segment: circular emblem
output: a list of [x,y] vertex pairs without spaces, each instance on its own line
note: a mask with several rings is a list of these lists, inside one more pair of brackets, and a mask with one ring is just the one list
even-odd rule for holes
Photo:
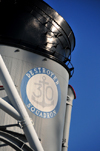
[[53,72],[45,68],[43,68],[37,67],[39,68],[34,68],[28,71],[25,75],[22,80],[21,87],[21,92],[22,98],[24,102],[28,109],[36,115],[43,118],[52,118],[58,113],[60,106],[61,98],[60,87],[59,82],[57,78]]

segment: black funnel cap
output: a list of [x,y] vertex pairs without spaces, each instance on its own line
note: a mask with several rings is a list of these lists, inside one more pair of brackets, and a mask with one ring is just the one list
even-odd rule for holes
[[46,56],[60,63],[64,66],[66,67],[69,72],[73,72],[65,65],[66,62],[70,62],[69,58],[75,46],[75,38],[72,30],[68,24],[55,10],[51,8],[48,4],[41,0],[1,0],[0,3],[0,43],[3,44],[20,47],[28,51],[34,52],[44,56]]

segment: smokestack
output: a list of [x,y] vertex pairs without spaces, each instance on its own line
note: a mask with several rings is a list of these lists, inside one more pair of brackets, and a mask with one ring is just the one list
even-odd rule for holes
[[[55,10],[51,8],[48,4],[41,0],[1,0],[0,7],[0,54],[1,54],[18,92],[18,94],[22,100],[28,114],[32,120],[34,124],[34,128],[37,136],[42,146],[45,151],[61,151],[62,144],[63,132],[66,108],[66,95],[67,97],[69,79],[73,76],[74,68],[71,62],[71,54],[74,49],[75,45],[75,39],[74,34],[71,28],[68,24]],[[4,89],[1,92],[1,102],[2,104],[2,99],[7,100],[10,106],[6,108],[3,105],[3,110],[0,110],[0,126],[0,132],[2,135],[2,139],[0,143],[4,142],[7,144],[0,148],[1,151],[9,149],[9,151],[12,151],[12,148],[17,149],[22,147],[24,145],[23,150],[32,150],[28,143],[25,137],[26,133],[22,131],[23,127],[22,125],[20,130],[18,123],[16,127],[16,119],[20,118],[20,117],[22,112],[24,118],[23,109],[21,113],[18,106],[14,106],[11,99]],[[34,144],[32,147],[33,151],[35,148]],[[7,89],[10,89],[9,83]],[[10,116],[14,112],[14,116]],[[22,146],[20,144],[23,142]],[[14,97],[16,98],[16,94]],[[7,113],[3,112],[6,111]],[[10,115],[6,114],[9,113]]]

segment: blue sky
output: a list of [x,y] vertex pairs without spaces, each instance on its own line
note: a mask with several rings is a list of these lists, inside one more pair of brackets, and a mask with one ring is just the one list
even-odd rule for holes
[[70,80],[69,82],[74,88],[76,92],[77,97],[73,104],[72,115],[70,129],[69,143],[69,147],[68,151],[100,151],[100,1],[98,0],[44,0],[53,8],[68,22],[72,29],[75,35],[76,41],[76,45],[74,50],[72,54],[72,64],[74,65],[75,71],[73,76]]

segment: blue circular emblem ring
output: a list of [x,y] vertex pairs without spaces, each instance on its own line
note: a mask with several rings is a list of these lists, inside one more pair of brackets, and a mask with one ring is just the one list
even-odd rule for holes
[[22,80],[21,87],[21,95],[24,102],[27,107],[31,112],[40,117],[45,118],[53,118],[58,112],[60,107],[61,99],[61,95],[59,82],[57,78],[53,72],[48,69],[40,67],[38,67],[30,70],[26,73]]

